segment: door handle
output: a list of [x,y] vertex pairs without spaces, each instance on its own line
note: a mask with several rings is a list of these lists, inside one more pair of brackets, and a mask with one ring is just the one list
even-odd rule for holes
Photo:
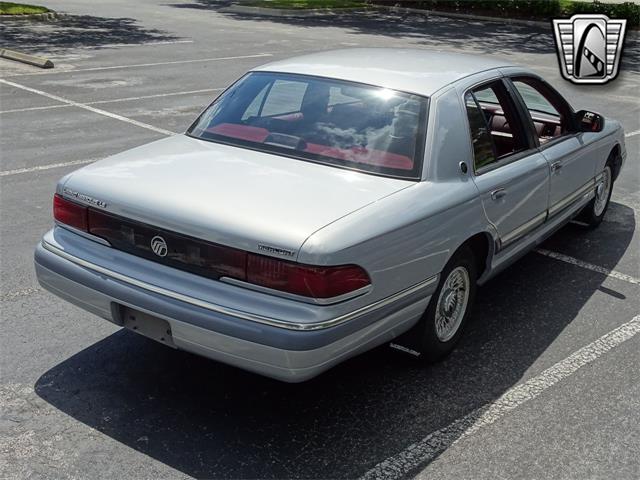
[[561,162],[559,161],[555,162],[551,165],[551,171],[552,173],[559,172],[562,168],[563,166]]
[[492,199],[494,200],[498,200],[504,197],[507,193],[505,189],[504,188],[500,188],[495,190],[490,193]]

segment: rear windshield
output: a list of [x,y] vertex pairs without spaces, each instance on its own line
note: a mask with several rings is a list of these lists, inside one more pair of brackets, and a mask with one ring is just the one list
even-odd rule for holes
[[186,133],[200,139],[284,155],[298,159],[388,176],[418,180],[420,174],[427,107],[427,98],[372,86],[316,77],[277,73],[255,72],[246,75],[211,104]]

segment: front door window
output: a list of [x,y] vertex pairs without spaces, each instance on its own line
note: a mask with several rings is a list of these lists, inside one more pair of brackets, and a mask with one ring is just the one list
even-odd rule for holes
[[512,79],[513,84],[525,105],[540,145],[544,145],[550,141],[572,132],[572,111],[565,101],[543,82],[531,77],[517,77]]

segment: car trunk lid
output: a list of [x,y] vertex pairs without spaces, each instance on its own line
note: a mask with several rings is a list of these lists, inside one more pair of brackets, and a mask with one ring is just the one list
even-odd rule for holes
[[73,197],[106,212],[162,229],[215,243],[258,253],[295,259],[302,244],[312,233],[348,214],[395,192],[412,185],[410,181],[382,177],[270,154],[199,140],[183,135],[178,135],[136,148],[84,167],[67,178],[63,186],[64,196]]

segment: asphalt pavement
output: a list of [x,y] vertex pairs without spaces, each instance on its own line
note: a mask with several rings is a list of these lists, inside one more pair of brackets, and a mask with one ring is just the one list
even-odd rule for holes
[[[2,24],[3,46],[48,56],[57,66],[48,71],[0,59],[0,324],[0,478],[430,478],[485,479],[573,478],[636,479],[640,477],[640,261],[637,221],[640,208],[640,47],[637,35],[628,37],[620,76],[607,86],[575,86],[560,78],[550,29],[411,15],[353,14],[311,19],[261,18],[222,12],[223,2],[201,0],[89,2],[61,0],[50,6],[72,15],[51,22],[7,21]],[[160,345],[79,310],[37,287],[31,255],[42,234],[52,226],[51,205],[56,180],[79,166],[186,129],[199,112],[224,88],[252,66],[302,53],[351,46],[407,46],[490,55],[534,68],[567,96],[576,109],[591,109],[621,121],[627,134],[628,161],[615,186],[609,213],[596,231],[571,224],[479,290],[471,323],[458,349],[444,361],[426,368],[385,346],[359,356],[306,383],[289,386]]]

